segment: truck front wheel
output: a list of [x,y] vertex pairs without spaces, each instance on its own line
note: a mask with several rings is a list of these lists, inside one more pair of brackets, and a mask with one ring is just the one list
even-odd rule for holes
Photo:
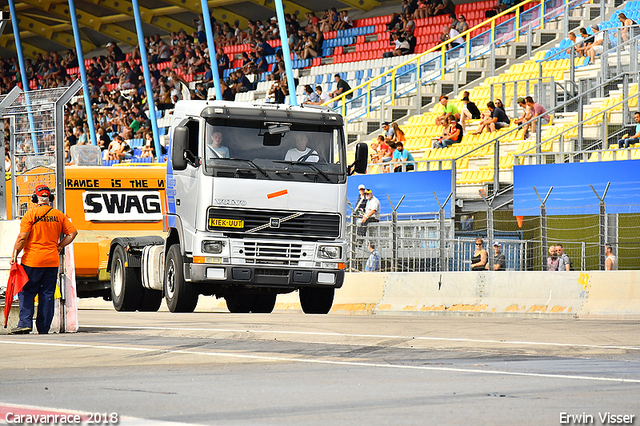
[[305,314],[327,314],[331,309],[333,302],[335,290],[334,288],[321,288],[305,287],[300,289],[299,293],[300,301],[302,309]]
[[174,244],[169,249],[165,264],[165,272],[164,289],[165,299],[168,307],[171,312],[193,312],[198,302],[198,293],[184,280],[183,261],[179,244]]
[[138,307],[141,301],[143,288],[139,274],[132,268],[125,267],[126,258],[123,246],[117,245],[114,250],[111,272],[111,295],[114,307],[118,311],[128,312],[135,311]]

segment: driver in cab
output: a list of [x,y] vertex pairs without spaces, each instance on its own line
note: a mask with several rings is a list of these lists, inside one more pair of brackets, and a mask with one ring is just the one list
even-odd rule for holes
[[206,156],[208,160],[219,158],[230,158],[229,149],[225,146],[222,145],[223,136],[221,132],[214,132],[211,139],[209,141],[206,146]]
[[285,156],[284,160],[287,161],[298,162],[296,161],[307,162],[318,162],[319,158],[316,151],[310,148],[307,148],[308,140],[308,136],[302,133],[297,135],[296,136],[296,147],[288,150]]

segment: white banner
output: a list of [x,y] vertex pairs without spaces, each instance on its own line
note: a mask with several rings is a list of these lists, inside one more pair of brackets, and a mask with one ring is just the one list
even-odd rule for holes
[[89,191],[83,192],[83,200],[85,216],[85,221],[104,222],[119,222],[123,221],[144,222],[153,222],[162,220],[161,196],[159,191],[140,191],[130,190],[128,191],[106,191],[100,192]]

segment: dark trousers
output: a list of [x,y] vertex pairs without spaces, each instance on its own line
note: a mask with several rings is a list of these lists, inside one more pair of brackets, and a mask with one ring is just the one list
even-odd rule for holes
[[57,267],[31,267],[23,265],[25,271],[29,279],[18,296],[20,305],[18,327],[25,327],[32,328],[34,311],[34,300],[37,294],[39,298],[38,307],[38,313],[36,321],[36,328],[40,334],[44,334],[48,333],[54,314],[54,298],[56,286],[58,269]]

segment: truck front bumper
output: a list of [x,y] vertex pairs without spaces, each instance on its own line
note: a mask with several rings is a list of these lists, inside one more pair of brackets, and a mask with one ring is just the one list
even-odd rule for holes
[[326,287],[339,288],[343,286],[345,271],[336,269],[306,269],[246,266],[232,266],[213,264],[197,264],[191,263],[185,265],[185,278],[192,282],[216,284],[243,285],[290,288],[326,286]]

